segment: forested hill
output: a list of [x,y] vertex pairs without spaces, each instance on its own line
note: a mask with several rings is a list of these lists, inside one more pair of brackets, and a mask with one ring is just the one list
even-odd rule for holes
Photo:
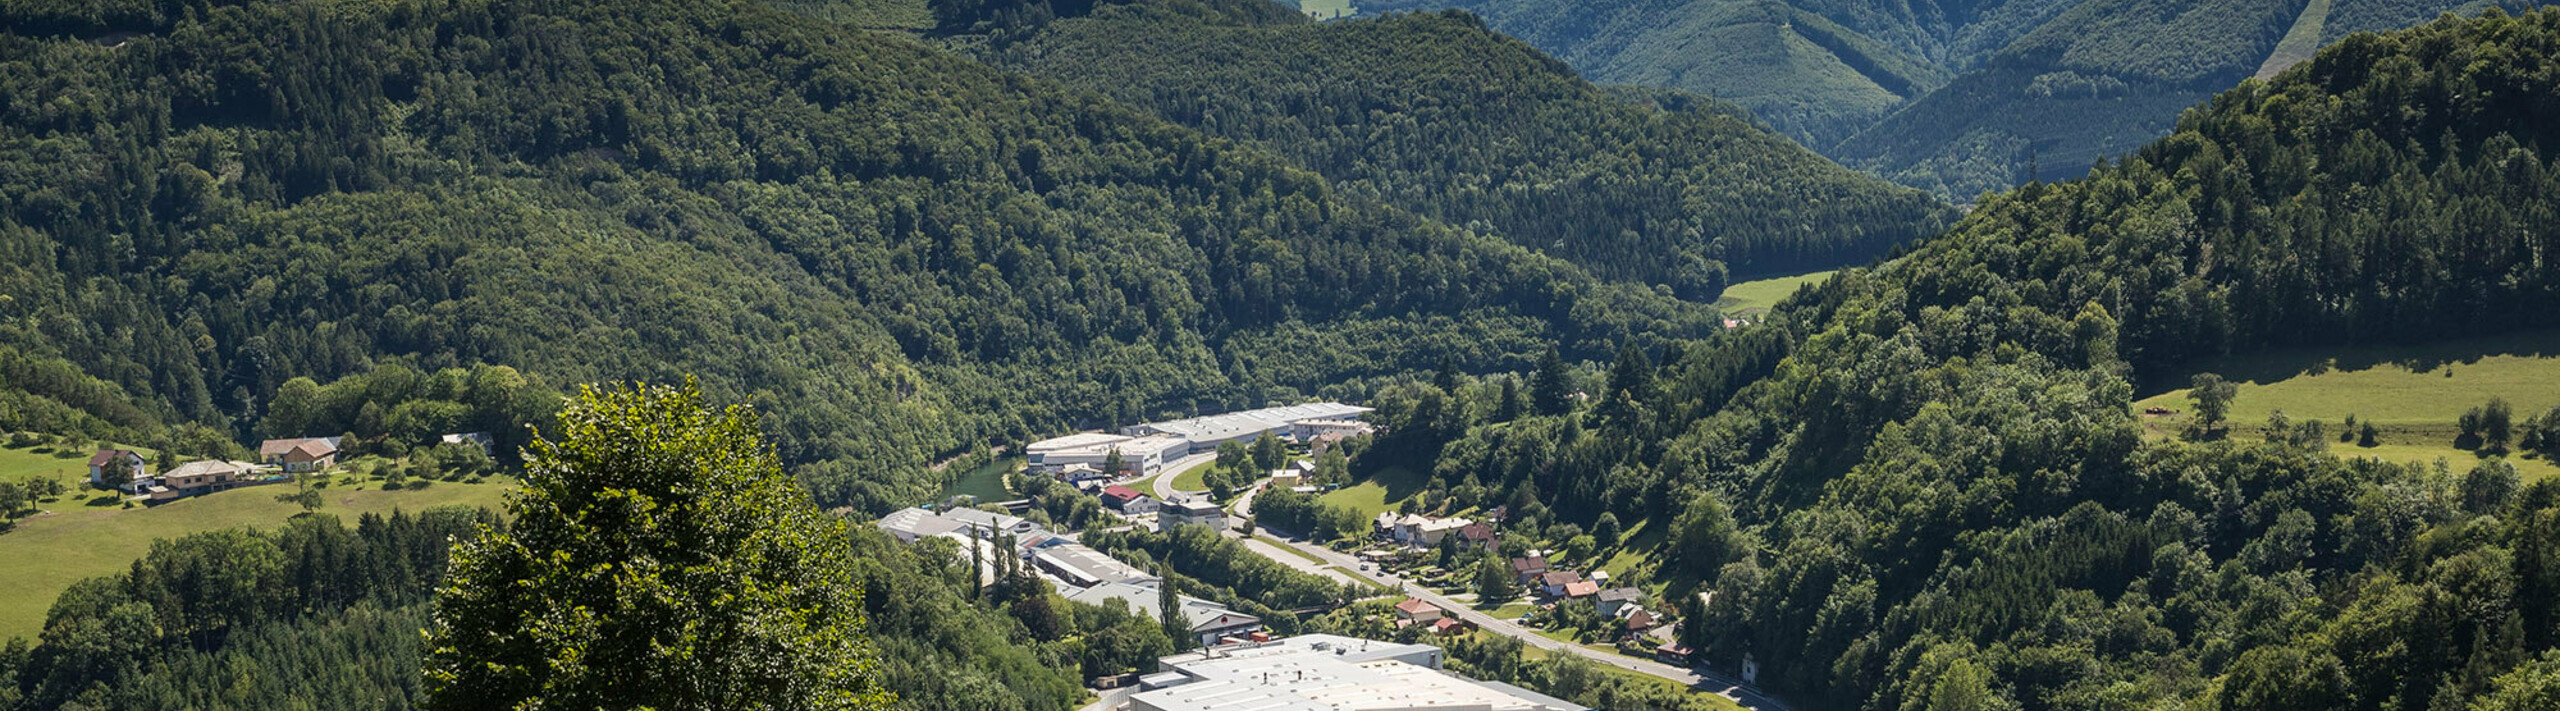
[[[2449,18],[2397,34],[2352,36],[2265,83],[2246,84],[2186,113],[2174,134],[2080,181],[2027,186],[1984,202],[1949,232],[1873,269],[1853,269],[1782,304],[1767,323],[1665,348],[1660,369],[1638,351],[1623,356],[1587,412],[1405,428],[1426,431],[1380,450],[1436,462],[1422,501],[1510,502],[1514,517],[1589,528],[1600,515],[1670,524],[1651,574],[1678,601],[1716,593],[1682,628],[1717,665],[1756,661],[1762,684],[1841,708],[2131,708],[2314,709],[2547,708],[2560,675],[2560,480],[2526,481],[2495,455],[2434,468],[2331,454],[2324,424],[2273,421],[2244,443],[2202,429],[2187,437],[2146,439],[2130,406],[2134,373],[2183,373],[2198,356],[2275,346],[2406,342],[2560,324],[2559,154],[2560,8],[2513,17]],[[1381,413],[1424,412],[1408,401],[1381,403]]]
[[1323,177],[1082,93],[1023,80],[898,37],[845,31],[756,5],[639,0],[318,3],[261,0],[149,4],[7,3],[0,11],[0,255],[0,366],[49,373],[43,381],[8,380],[0,429],[68,430],[202,422],[243,438],[278,385],[297,375],[328,381],[393,359],[426,369],[479,362],[513,365],[553,383],[698,377],[715,396],[755,403],[824,503],[880,508],[931,494],[925,462],[998,438],[1284,398],[1354,377],[1453,361],[1480,369],[1515,364],[1550,340],[1589,354],[1631,334],[1696,332],[1709,314],[1646,289],[1604,285],[1574,266],[1334,189]]
[[1601,81],[1684,88],[1732,100],[1824,154],[1893,181],[1963,201],[2027,180],[2078,177],[2098,158],[2118,156],[2170,131],[2180,110],[2237,83],[2270,62],[2299,57],[2350,32],[2393,30],[2451,11],[2530,4],[2497,0],[1959,0],[1887,4],[1801,0],[1654,0],[1592,3],[1563,0],[1382,0],[1359,3],[1366,12],[1452,7],[1482,14],[1496,30],[1520,36]]
[[1111,96],[1206,132],[1246,142],[1327,175],[1340,187],[1575,261],[1600,275],[1671,285],[1682,297],[1712,302],[1726,278],[1800,273],[1859,263],[1940,228],[1952,211],[1920,192],[1900,189],[1839,166],[1743,119],[1731,106],[1673,91],[1609,93],[1579,78],[1570,69],[1460,13],[1430,13],[1316,24],[1292,14],[1279,23],[1259,19],[1264,0],[1153,0],[1103,7],[1085,18],[1064,20],[983,53],[992,63]]

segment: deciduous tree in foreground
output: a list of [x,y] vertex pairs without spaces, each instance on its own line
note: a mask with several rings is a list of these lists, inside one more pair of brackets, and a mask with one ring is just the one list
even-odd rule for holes
[[783,470],[747,407],[711,408],[690,385],[589,387],[561,413],[559,440],[537,439],[522,490],[507,504],[514,526],[460,546],[440,596],[427,671],[432,693],[426,709],[846,710],[887,708],[893,701],[878,681],[842,524],[821,513]]

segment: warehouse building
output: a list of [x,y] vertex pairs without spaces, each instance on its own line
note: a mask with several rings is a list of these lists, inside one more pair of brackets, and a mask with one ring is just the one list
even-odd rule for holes
[[1431,645],[1390,643],[1330,635],[1311,634],[1269,641],[1228,645],[1161,659],[1158,672],[1142,678],[1142,692],[1132,696],[1129,708],[1138,711],[1206,711],[1236,709],[1263,711],[1408,711],[1428,709],[1458,711],[1590,711],[1585,707],[1506,684],[1473,680],[1443,671],[1444,651]]
[[1121,433],[1131,436],[1164,435],[1182,438],[1190,444],[1190,451],[1212,451],[1225,442],[1249,443],[1266,433],[1282,438],[1297,438],[1297,425],[1304,422],[1349,420],[1371,411],[1367,408],[1332,402],[1323,402],[1248,410],[1172,421],[1142,424],[1124,428]]

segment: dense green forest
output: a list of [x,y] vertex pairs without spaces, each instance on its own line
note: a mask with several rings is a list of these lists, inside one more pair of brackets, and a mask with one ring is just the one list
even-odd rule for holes
[[2098,159],[2117,157],[2171,131],[2181,110],[2252,75],[2297,21],[2314,22],[2308,36],[2324,44],[2354,32],[2398,29],[2449,11],[2472,12],[2492,4],[2520,10],[2532,3],[2497,0],[2326,0],[2315,13],[2305,0],[2016,0],[1876,4],[1808,0],[1786,3],[1697,0],[1586,3],[1555,0],[1389,0],[1361,5],[1379,11],[1451,7],[1482,14],[1494,29],[1519,36],[1600,81],[1691,89],[1731,100],[1825,155],[1892,181],[1964,201],[2029,180],[2079,177]]
[[426,605],[441,578],[454,540],[471,538],[497,518],[483,510],[446,508],[418,514],[367,515],[351,529],[327,514],[301,517],[274,531],[226,530],[161,541],[127,573],[85,581],[60,596],[48,614],[44,636],[31,647],[21,638],[0,653],[0,709],[248,709],[281,708],[290,700],[331,703],[308,708],[410,709],[423,695],[418,663]]
[[2144,441],[2130,409],[2133,378],[2181,373],[2199,357],[2265,347],[2407,342],[2552,325],[2560,291],[2547,257],[2560,247],[2560,177],[2547,168],[2560,152],[2547,117],[2560,110],[2560,10],[2439,21],[2404,33],[2353,36],[2267,83],[2250,83],[2186,114],[2175,134],[2075,182],[2031,185],[1985,202],[1949,232],[1896,259],[1799,292],[1761,326],[1623,350],[1590,403],[1552,397],[1568,382],[1542,371],[1525,386],[1415,384],[1383,392],[1378,413],[1390,433],[1353,466],[1432,466],[1423,500],[1449,509],[1510,503],[1518,532],[1578,534],[1602,515],[1669,525],[1649,577],[1684,601],[1692,590],[1716,593],[1683,632],[1712,662],[1756,661],[1765,684],[1827,706],[1919,708],[1948,693],[1999,708],[2137,707],[2196,701],[2215,708],[2523,708],[2551,698],[2560,584],[2560,481],[2525,482],[2495,456],[2439,468],[2333,457],[2322,423],[2272,423],[2262,441]]
[[[763,408],[784,454],[824,503],[880,511],[931,493],[930,460],[1036,432],[1286,400],[1349,377],[1419,368],[1449,357],[1478,369],[1519,363],[1544,341],[1591,353],[1631,333],[1698,333],[1709,312],[1342,189],[1282,161],[1072,90],[1021,79],[887,33],[855,32],[747,3],[373,1],[327,5],[279,1],[116,5],[18,1],[0,11],[0,270],[0,362],[12,371],[0,416],[13,427],[165,443],[174,423],[201,423],[242,442],[260,433],[264,406],[297,377],[326,382],[396,362],[420,373],[500,363],[544,383],[700,378],[708,391]],[[1482,336],[1459,343],[1423,336],[1462,323]]]
[[1897,189],[1840,167],[1752,124],[1729,105],[1677,92],[1609,92],[1589,84],[1558,63],[1460,13],[1432,13],[1315,25],[1292,13],[1267,21],[1252,10],[1272,6],[1263,0],[1158,0],[1103,8],[982,52],[994,64],[1104,94],[1205,132],[1248,143],[1325,175],[1340,187],[1574,261],[1598,275],[1669,285],[1682,298],[1712,302],[1727,280],[1813,271],[1861,263],[1942,226],[1947,211],[1919,192]]

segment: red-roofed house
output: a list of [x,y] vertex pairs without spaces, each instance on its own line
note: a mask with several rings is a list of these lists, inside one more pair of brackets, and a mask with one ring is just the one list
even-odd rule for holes
[[1103,489],[1100,495],[1101,502],[1108,507],[1127,515],[1141,515],[1154,512],[1159,508],[1159,503],[1131,487],[1123,485],[1112,485]]
[[1408,598],[1394,605],[1394,613],[1397,619],[1397,626],[1401,627],[1416,624],[1429,624],[1443,619],[1446,613],[1440,608],[1418,598]]
[[1523,582],[1534,582],[1548,572],[1548,565],[1543,557],[1532,556],[1528,557],[1511,558],[1510,563],[1513,573]]
[[1462,547],[1479,550],[1491,550],[1497,545],[1498,540],[1492,527],[1486,523],[1478,522],[1461,527],[1458,532]]
[[1463,631],[1469,626],[1462,620],[1455,617],[1444,617],[1432,623],[1432,628],[1435,634],[1450,634]]
[[265,440],[260,447],[260,463],[279,466],[289,472],[305,472],[325,470],[335,465],[339,450],[339,437]]
[[1578,598],[1594,596],[1600,591],[1599,584],[1591,581],[1583,581],[1566,585],[1564,591],[1564,598]]

